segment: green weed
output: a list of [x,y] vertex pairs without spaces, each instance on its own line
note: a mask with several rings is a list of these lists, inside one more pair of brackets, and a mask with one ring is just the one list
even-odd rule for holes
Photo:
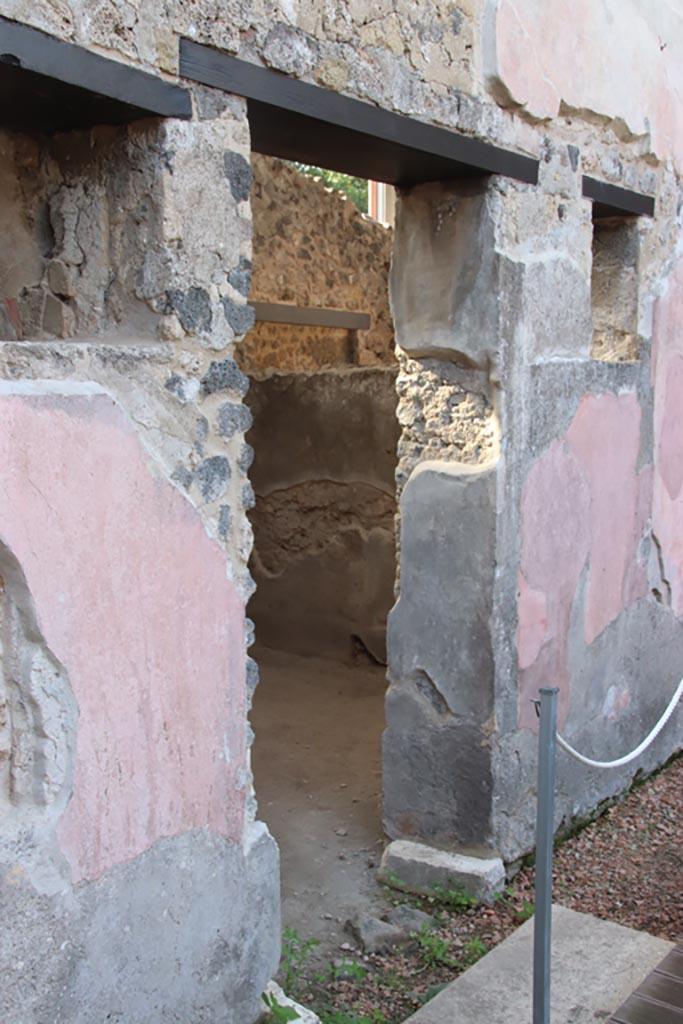
[[468,966],[473,964],[488,952],[488,946],[481,938],[474,936],[466,941],[463,947],[463,953],[464,963]]
[[463,913],[477,905],[476,901],[465,892],[464,888],[456,883],[451,882],[448,887],[446,887],[436,884],[431,887],[431,894],[427,898],[427,902],[440,904],[445,907],[458,913]]
[[318,940],[310,939],[304,940],[295,929],[288,927],[284,929],[283,936],[281,965],[282,977],[282,986],[286,993],[294,996],[302,991],[302,979],[303,973],[314,952],[315,948],[320,944]]
[[323,1012],[320,1017],[322,1024],[386,1024],[387,1018],[378,1011],[372,1011],[370,1017],[366,1014],[360,1015],[354,1011],[345,1011]]
[[530,919],[534,914],[534,904],[528,900],[524,899],[522,902],[522,907],[514,911],[514,917],[517,922],[521,924]]
[[419,932],[413,933],[418,944],[423,962],[426,968],[438,965],[453,967],[457,966],[450,956],[450,944],[439,933],[432,930],[426,923]]

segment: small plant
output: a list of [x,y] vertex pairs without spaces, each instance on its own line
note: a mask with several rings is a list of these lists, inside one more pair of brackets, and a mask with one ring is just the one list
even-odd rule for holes
[[450,982],[444,982],[440,984],[429,986],[427,992],[417,997],[418,1001],[422,1007],[447,987]]
[[348,1011],[344,1010],[327,1013],[323,1012],[321,1016],[321,1024],[386,1024],[386,1017],[378,1011],[372,1011],[370,1017],[366,1014],[361,1016],[354,1011]]
[[463,913],[470,909],[476,905],[476,901],[465,892],[464,888],[456,883],[451,883],[447,888],[438,884],[434,884],[431,888],[431,896],[427,897],[428,903],[439,903],[458,913]]
[[291,1022],[300,1021],[301,1019],[298,1013],[292,1007],[280,1004],[275,995],[270,995],[263,993],[262,998],[269,1011],[269,1020],[277,1024],[288,1024]]
[[352,980],[359,981],[365,979],[368,971],[355,960],[344,961],[338,968],[330,962],[327,969],[329,977],[334,981],[343,980]]
[[289,994],[295,995],[301,991],[302,985],[302,975],[304,970],[311,958],[315,949],[319,945],[319,941],[312,939],[304,940],[294,928],[286,927],[283,933],[283,939],[281,965],[282,975],[282,985],[285,991]]
[[528,900],[523,899],[521,908],[517,908],[514,913],[515,920],[520,924],[530,919],[534,914],[534,904]]
[[481,938],[474,936],[466,941],[463,947],[463,955],[465,964],[469,966],[473,964],[488,952],[488,946]]
[[424,964],[425,968],[440,965],[451,967],[456,967],[457,963],[450,958],[450,944],[439,933],[432,930],[426,923],[419,932],[414,933]]

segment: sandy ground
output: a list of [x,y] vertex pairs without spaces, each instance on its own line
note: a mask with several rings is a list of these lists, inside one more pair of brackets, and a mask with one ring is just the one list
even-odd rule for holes
[[301,656],[262,648],[253,652],[260,668],[260,680],[250,720],[256,736],[252,754],[259,817],[267,823],[281,850],[283,926],[295,927],[302,937],[321,940],[320,955],[335,956],[348,937],[343,930],[344,922],[358,910],[369,912],[386,909],[386,896],[374,879],[384,843],[381,821],[381,738],[384,722],[385,669],[366,660],[347,664],[321,658]]

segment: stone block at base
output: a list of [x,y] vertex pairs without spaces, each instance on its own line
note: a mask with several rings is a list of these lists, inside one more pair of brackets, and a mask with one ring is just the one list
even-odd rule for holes
[[383,855],[378,875],[379,881],[407,892],[422,893],[432,893],[435,886],[445,889],[459,888],[467,895],[478,902],[492,902],[498,892],[502,891],[505,883],[505,870],[502,860],[496,857],[484,858],[438,850],[423,844],[407,840],[395,840],[389,844]]

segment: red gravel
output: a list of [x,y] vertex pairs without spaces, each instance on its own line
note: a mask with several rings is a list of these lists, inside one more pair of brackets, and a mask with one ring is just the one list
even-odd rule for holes
[[[561,846],[556,852],[554,862],[554,900],[573,909],[590,913],[668,939],[677,940],[683,937],[683,758],[679,758],[658,775],[630,792],[625,799],[608,810],[605,815]],[[530,892],[533,884],[533,871],[527,871],[515,884],[520,892]]]

